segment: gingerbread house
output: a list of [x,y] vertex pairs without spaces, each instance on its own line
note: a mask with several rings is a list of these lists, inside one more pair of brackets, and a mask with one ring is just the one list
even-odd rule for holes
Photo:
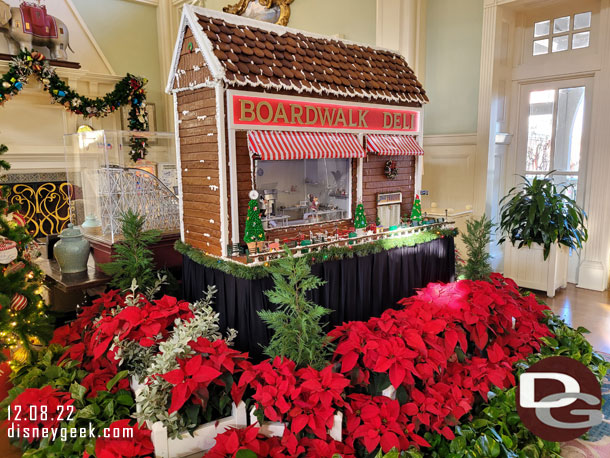
[[388,227],[396,225],[410,210],[422,175],[422,105],[428,101],[425,91],[403,57],[395,52],[238,17],[187,5],[184,9],[167,89],[174,97],[180,175],[182,240],[210,255],[222,257],[235,256],[242,245],[250,191],[257,190],[261,200],[262,218],[267,242],[283,243],[321,234],[343,234],[351,229],[356,204],[362,201],[368,222]]

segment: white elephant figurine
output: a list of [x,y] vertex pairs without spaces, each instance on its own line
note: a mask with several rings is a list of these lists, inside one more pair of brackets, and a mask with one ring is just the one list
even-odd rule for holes
[[16,54],[23,49],[31,49],[35,46],[49,48],[49,59],[68,60],[67,50],[74,52],[69,43],[69,32],[64,22],[53,16],[47,15],[46,6],[40,6],[29,3],[22,3],[20,7],[13,7],[0,0],[0,32],[4,34],[9,44],[13,49],[9,49],[9,53]]

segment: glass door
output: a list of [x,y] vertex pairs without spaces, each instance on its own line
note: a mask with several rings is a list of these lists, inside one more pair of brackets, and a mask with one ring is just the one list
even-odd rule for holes
[[[565,192],[582,206],[584,202],[584,192],[585,166],[588,141],[591,93],[591,85],[589,79],[577,79],[522,85],[521,125],[519,140],[518,174],[524,175],[528,177],[541,176],[553,171],[552,176],[557,185],[571,185]],[[568,282],[576,283],[579,262],[578,253],[573,251],[570,255]]]

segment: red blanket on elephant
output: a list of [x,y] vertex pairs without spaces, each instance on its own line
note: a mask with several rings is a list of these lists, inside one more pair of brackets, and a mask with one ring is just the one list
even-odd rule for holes
[[24,33],[32,34],[39,37],[52,38],[56,38],[58,35],[56,22],[54,17],[47,14],[46,7],[30,3],[22,3],[20,6],[21,15],[23,24],[22,24]]

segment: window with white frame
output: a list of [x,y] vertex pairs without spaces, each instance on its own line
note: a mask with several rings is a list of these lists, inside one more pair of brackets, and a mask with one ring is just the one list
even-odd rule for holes
[[549,19],[534,23],[533,55],[538,56],[570,50],[576,50],[586,48],[590,46],[591,24],[592,12],[589,11],[576,14]]
[[269,229],[306,224],[342,220],[350,217],[351,199],[350,185],[351,159],[328,158],[324,159],[290,160],[256,160],[255,176],[256,188],[259,193],[263,212],[262,219],[265,229]]

